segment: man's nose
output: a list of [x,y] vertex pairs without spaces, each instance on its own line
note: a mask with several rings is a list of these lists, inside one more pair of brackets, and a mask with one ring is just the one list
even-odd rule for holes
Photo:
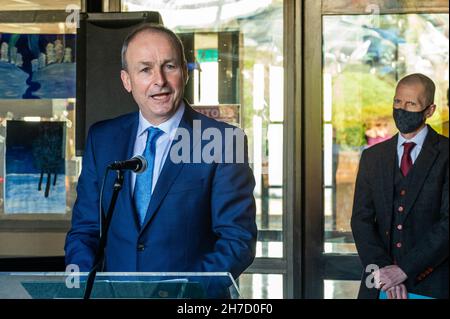
[[166,77],[162,69],[161,68],[157,68],[154,73],[154,84],[155,84],[162,87],[163,86],[166,84]]

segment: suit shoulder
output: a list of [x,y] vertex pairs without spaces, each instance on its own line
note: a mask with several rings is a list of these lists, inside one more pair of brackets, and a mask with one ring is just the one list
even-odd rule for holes
[[440,143],[442,147],[446,148],[448,151],[449,142],[449,138],[445,136],[438,134],[439,143]]
[[378,143],[363,150],[362,155],[370,157],[379,156],[377,155],[383,154],[388,151],[393,147],[396,142],[396,135],[391,138],[385,141]]
[[438,145],[440,152],[444,154],[448,157],[449,153],[449,138],[446,137],[442,135],[438,135]]
[[118,126],[126,125],[132,122],[138,118],[138,112],[131,112],[133,113],[128,113],[117,117],[112,119],[108,119],[96,122],[91,126],[89,131],[93,133],[93,132],[98,133],[103,132],[107,133],[112,130],[116,130]]

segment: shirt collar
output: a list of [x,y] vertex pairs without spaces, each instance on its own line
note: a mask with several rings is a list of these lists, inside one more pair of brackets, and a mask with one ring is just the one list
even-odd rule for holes
[[424,128],[411,139],[409,140],[405,139],[399,132],[398,137],[398,142],[397,146],[398,148],[404,145],[403,144],[403,143],[408,142],[413,142],[418,146],[421,148],[422,147],[425,140],[426,136],[428,132],[428,126],[426,125],[425,124]]
[[162,130],[166,134],[172,135],[178,127],[182,117],[184,113],[185,107],[184,101],[181,101],[180,105],[178,109],[174,115],[166,121],[156,126],[148,122],[144,117],[141,111],[139,109],[139,124],[137,134],[137,136],[141,136],[149,127],[156,127]]

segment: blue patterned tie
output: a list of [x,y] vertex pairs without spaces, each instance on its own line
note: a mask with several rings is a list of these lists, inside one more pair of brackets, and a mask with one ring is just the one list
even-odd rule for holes
[[156,141],[163,131],[155,127],[149,127],[147,130],[147,140],[145,149],[142,155],[147,161],[147,169],[143,173],[136,175],[136,179],[134,193],[134,197],[135,203],[139,218],[140,224],[142,225],[144,221],[151,198],[152,188],[153,172],[155,156]]

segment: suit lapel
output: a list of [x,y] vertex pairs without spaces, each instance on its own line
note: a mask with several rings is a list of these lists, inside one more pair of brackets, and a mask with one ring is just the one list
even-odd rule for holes
[[[174,139],[164,164],[163,168],[154,189],[144,222],[141,228],[141,233],[142,233],[151,220],[155,213],[156,213],[167,193],[170,189],[173,183],[178,176],[184,164],[183,162],[179,163],[174,163],[170,158],[170,151],[172,147],[179,141]],[[192,124],[194,111],[193,111],[185,100],[185,110],[182,118],[180,122],[179,128],[185,129],[189,132],[190,140],[193,135],[193,131]],[[192,153],[193,149],[192,144],[190,141],[190,158],[192,158]]]
[[[138,127],[139,122],[138,113],[136,115],[133,120],[123,125],[120,134],[115,141],[115,144],[122,140],[125,144],[122,146],[120,155],[121,160],[129,159],[133,155],[133,151]],[[132,212],[135,222],[137,227],[139,227],[139,223],[136,210],[133,204],[133,197],[131,191],[131,170],[124,170],[124,178],[123,187],[119,195],[118,201],[123,207],[123,212]],[[128,138],[125,139],[121,136],[125,136]]]
[[390,224],[392,216],[393,205],[394,187],[394,175],[397,163],[397,148],[398,134],[391,138],[387,146],[387,150],[383,156],[385,156],[384,160],[380,162],[382,165],[381,169],[382,171],[382,192],[385,197],[385,205],[386,217],[388,221],[388,224]]
[[429,130],[419,155],[414,164],[412,173],[412,177],[410,183],[410,190],[407,194],[405,199],[406,205],[405,214],[405,218],[407,217],[411,210],[421,190],[426,178],[428,175],[439,153],[435,145],[438,141],[437,134],[429,125],[427,130]]

